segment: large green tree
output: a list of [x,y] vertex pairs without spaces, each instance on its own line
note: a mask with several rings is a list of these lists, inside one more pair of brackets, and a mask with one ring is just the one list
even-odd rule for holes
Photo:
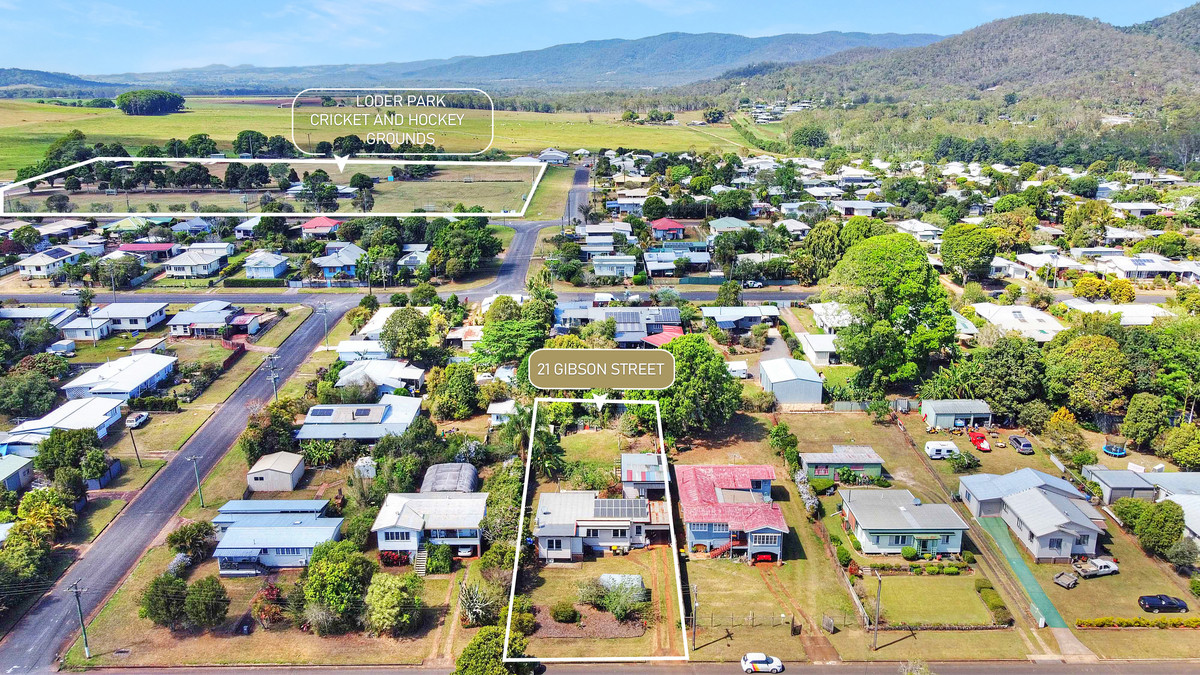
[[1131,398],[1125,417],[1121,424],[1121,433],[1132,442],[1141,447],[1145,447],[1167,428],[1169,421],[1169,416],[1164,408],[1161,397],[1148,392],[1139,392]]
[[404,358],[414,358],[419,356],[429,347],[430,329],[429,317],[412,307],[404,307],[394,312],[386,321],[380,335],[380,340],[389,354]]
[[859,385],[881,391],[892,383],[914,380],[924,368],[932,354],[954,348],[955,321],[951,314],[948,296],[919,242],[907,234],[889,234],[866,239],[846,252],[831,274],[834,296],[846,306],[854,320],[837,334],[837,346],[843,360],[858,365],[861,369],[856,377]]
[[1185,524],[1182,507],[1176,501],[1164,500],[1151,505],[1138,520],[1135,530],[1139,543],[1143,549],[1156,555],[1163,555],[1182,538]]
[[38,453],[34,460],[34,467],[50,477],[60,468],[78,468],[89,451],[101,447],[98,435],[94,429],[64,429],[56,428],[51,430],[49,436],[38,445]]
[[987,277],[990,271],[991,263],[997,251],[997,241],[995,236],[986,229],[974,224],[955,224],[946,229],[942,236],[941,256],[945,269],[958,279],[963,281]]
[[840,260],[845,250],[840,237],[840,226],[834,221],[822,221],[813,226],[800,245],[802,252],[806,252],[811,255],[812,263],[812,278],[819,280],[828,276]]
[[1002,337],[990,348],[975,352],[974,359],[978,365],[972,378],[975,396],[986,400],[997,416],[1015,418],[1021,405],[1041,397],[1044,364],[1042,351],[1033,341],[1018,337]]
[[150,620],[157,625],[173,629],[185,621],[187,614],[184,606],[187,592],[187,585],[185,581],[171,574],[163,574],[151,580],[142,594],[140,601],[139,616]]
[[487,366],[492,366],[519,361],[524,355],[540,347],[545,339],[545,331],[541,324],[533,321],[519,320],[493,321],[486,324],[471,356],[472,363]]
[[225,588],[216,575],[209,575],[194,582],[188,587],[184,603],[184,609],[190,623],[198,628],[215,628],[221,625],[226,619],[231,600]]
[[1052,350],[1046,356],[1046,393],[1052,400],[1065,403],[1074,413],[1091,415],[1120,412],[1125,406],[1127,392],[1134,377],[1128,367],[1128,361],[1116,340],[1102,335],[1083,335],[1075,338],[1065,345]]
[[[742,385],[730,375],[722,357],[701,334],[689,334],[671,341],[663,348],[675,357],[675,381],[668,389],[653,391],[638,391],[628,394],[631,400],[659,400],[665,435],[678,436],[723,426],[734,415],[740,402]],[[654,407],[644,405],[631,407],[630,411],[645,427],[652,428],[656,420]]]

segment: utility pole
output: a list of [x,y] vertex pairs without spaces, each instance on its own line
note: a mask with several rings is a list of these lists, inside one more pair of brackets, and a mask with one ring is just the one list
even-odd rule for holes
[[91,659],[90,649],[88,641],[87,631],[81,604],[81,593],[87,590],[79,588],[79,581],[75,581],[67,590],[73,593],[77,606],[77,611],[80,624],[83,646],[86,658]]
[[192,462],[193,464],[194,471],[198,494],[200,499],[200,506],[205,509],[205,504],[202,489],[200,478],[198,472],[198,461],[200,457],[196,455],[192,455],[185,458],[188,461]]
[[882,588],[882,578],[877,569],[874,572],[878,581],[875,612],[875,617],[873,629],[873,642],[872,651],[877,651],[878,632],[879,626]]
[[329,345],[328,340],[329,329],[328,324],[328,301],[320,301],[318,312],[322,314],[324,321],[324,344],[327,350]]
[[115,281],[115,264],[110,264],[110,276],[112,284],[113,292],[113,302],[117,302],[117,287]]
[[696,647],[696,637],[698,618],[699,601],[698,598],[699,593],[697,584],[691,584],[692,616],[692,650],[695,651]]
[[278,390],[277,385],[278,377],[278,367],[276,363],[278,356],[273,353],[268,355],[267,360],[267,368],[270,373],[271,380],[273,389],[274,399],[277,404],[278,401]]
[[134,429],[129,426],[128,430],[131,441],[135,454],[137,461],[138,467],[142,469],[142,462],[140,459],[140,455],[137,448],[136,443],[134,436]]

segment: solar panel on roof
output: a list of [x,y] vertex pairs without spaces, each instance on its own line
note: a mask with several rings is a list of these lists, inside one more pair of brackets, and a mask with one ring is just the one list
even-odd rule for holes
[[645,517],[648,513],[648,505],[645,499],[599,499],[594,502],[594,517],[601,518],[624,518]]
[[371,414],[371,409],[367,408],[360,408],[355,409],[354,416],[365,416]]
[[315,417],[327,417],[332,416],[333,410],[329,408],[318,408],[313,410],[309,413]]

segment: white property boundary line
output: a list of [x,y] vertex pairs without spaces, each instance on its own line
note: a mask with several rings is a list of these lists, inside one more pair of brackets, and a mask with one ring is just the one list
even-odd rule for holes
[[629,662],[690,661],[680,567],[669,481],[669,470],[665,450],[660,403],[656,400],[620,400],[606,402],[628,405],[653,405],[656,413],[659,451],[659,456],[664,472],[665,497],[670,523],[671,554],[673,561],[679,606],[682,643],[684,647],[684,656],[611,657],[607,656],[585,657],[552,657],[544,658],[530,657],[512,658],[508,657],[510,645],[512,616],[511,609],[515,600],[517,577],[519,569],[526,506],[528,499],[529,482],[532,463],[534,433],[539,402],[568,402],[601,406],[606,404],[605,398],[535,398],[530,428],[530,440],[525,470],[521,509],[518,527],[518,539],[514,558],[512,583],[510,587],[509,614],[505,629],[502,663],[588,663],[603,662],[618,663]]
[[139,216],[144,217],[231,217],[248,218],[258,216],[274,216],[286,218],[317,216],[340,217],[369,217],[373,216],[400,217],[422,216],[427,217],[464,217],[479,216],[493,218],[524,218],[549,164],[542,162],[537,163],[539,168],[520,211],[482,212],[353,212],[312,212],[302,211],[264,214],[260,212],[182,212],[176,211],[144,212],[46,212],[38,211],[9,213],[5,211],[5,201],[8,192],[34,181],[45,181],[46,177],[61,174],[96,162],[136,162],[222,164],[236,163],[245,164],[271,164],[275,163],[337,165],[341,172],[346,165],[417,165],[488,166],[535,166],[531,163],[494,162],[478,160],[435,160],[431,161],[339,158],[319,159],[169,158],[102,157],[91,159],[68,166],[0,188],[0,216],[58,217],[63,218],[95,217],[100,218]]

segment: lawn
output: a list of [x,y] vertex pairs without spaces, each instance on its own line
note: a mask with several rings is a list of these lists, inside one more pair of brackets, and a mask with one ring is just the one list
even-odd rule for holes
[[525,214],[525,220],[557,220],[564,216],[568,194],[573,182],[574,168],[549,166],[544,175]]
[[[999,438],[988,438],[993,447],[991,452],[980,452],[970,442],[965,435],[958,436],[945,433],[935,434],[926,433],[923,421],[914,413],[903,418],[906,428],[917,446],[919,452],[923,452],[927,441],[953,441],[961,451],[971,452],[981,463],[978,473],[1006,474],[1019,469],[1029,467],[1057,476],[1061,473],[1050,460],[1049,456],[1036,438],[1026,435],[1034,446],[1035,455],[1020,455],[1011,446],[1003,448],[994,447],[999,440],[1008,444],[1008,436],[1019,432],[1012,430],[1002,430]],[[936,470],[952,491],[956,490],[960,474],[954,473],[947,461],[939,460],[931,462]]]
[[267,334],[258,340],[256,344],[263,347],[278,347],[301,325],[313,314],[313,309],[305,304],[286,308],[287,316],[281,319],[269,330]]
[[[917,576],[896,575],[882,577],[883,590],[881,610],[883,619],[891,623],[941,623],[965,625],[988,625],[992,623],[990,614],[974,588],[975,575],[945,576]],[[865,592],[864,605],[872,612],[879,583],[872,576],[859,582]]]
[[123,331],[115,332],[108,337],[98,341],[94,345],[92,341],[76,340],[76,355],[72,361],[79,363],[102,363],[129,355],[128,351],[132,346],[145,339],[154,339],[166,337],[168,330],[165,322],[157,328],[149,331],[141,331],[135,339],[130,332]]
[[131,450],[128,454],[118,451],[110,451],[111,455],[120,457],[122,461],[122,472],[106,486],[105,490],[114,492],[134,490],[140,490],[160,469],[166,465],[166,461],[161,459],[151,459],[143,456],[141,461],[142,467],[138,466],[137,460]]
[[126,505],[126,501],[122,499],[101,497],[90,499],[67,540],[67,543],[77,545],[91,543],[117,516]]

